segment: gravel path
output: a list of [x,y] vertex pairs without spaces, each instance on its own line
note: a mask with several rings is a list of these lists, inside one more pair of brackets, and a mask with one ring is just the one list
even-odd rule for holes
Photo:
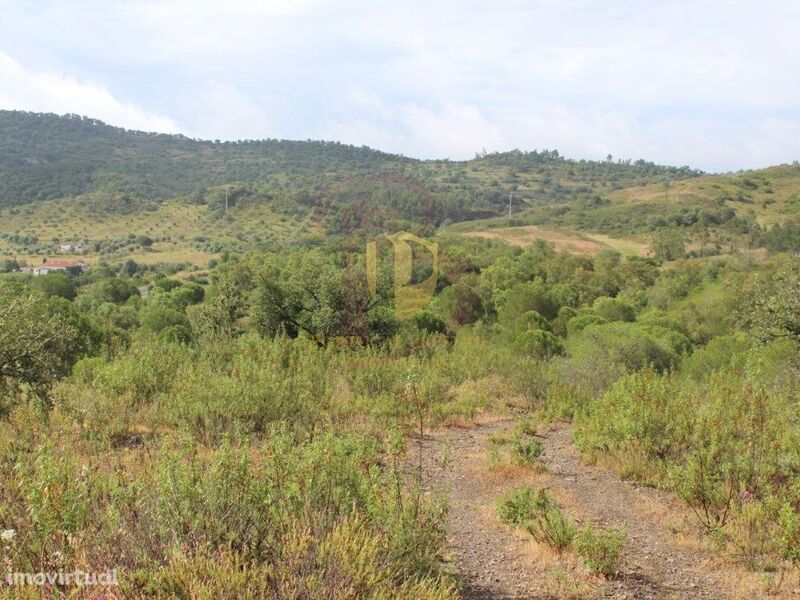
[[709,557],[702,552],[679,544],[667,528],[667,523],[653,520],[652,507],[663,502],[665,495],[650,488],[636,486],[622,481],[614,473],[582,464],[571,440],[569,428],[561,423],[548,433],[545,442],[544,460],[557,485],[563,490],[599,525],[621,527],[629,532],[620,577],[609,582],[604,592],[607,596],[626,598],[665,598],[722,599],[730,597],[721,591],[725,584],[712,574]]
[[[542,436],[546,474],[516,468],[489,470],[487,458],[487,437],[494,432],[511,430],[512,422],[502,421],[464,429],[449,429],[429,434],[421,441],[411,440],[409,464],[418,465],[420,449],[422,454],[423,486],[430,492],[446,495],[449,503],[448,524],[452,563],[462,585],[462,596],[467,600],[509,600],[563,598],[579,595],[585,597],[643,599],[721,599],[737,597],[758,598],[753,592],[732,594],[722,591],[737,586],[736,578],[714,566],[711,557],[695,547],[682,543],[669,531],[665,516],[679,504],[668,494],[623,482],[615,475],[602,469],[582,464],[572,443],[569,426],[560,423]],[[621,527],[629,531],[619,575],[607,581],[588,574],[575,556],[544,555],[526,534],[510,530],[497,520],[495,510],[497,500],[508,491],[524,485],[546,487],[556,496],[567,514],[579,521],[590,520],[600,525]],[[573,575],[581,580],[579,588],[562,584]]]

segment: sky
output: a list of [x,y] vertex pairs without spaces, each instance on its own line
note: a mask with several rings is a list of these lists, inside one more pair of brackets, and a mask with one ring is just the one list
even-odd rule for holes
[[177,133],[205,139],[325,139],[372,147],[417,158],[468,159],[480,151],[556,149],[572,159],[639,158],[715,172],[768,166],[800,159],[800,4],[795,1],[548,0],[440,1],[272,0],[215,2],[203,0],[93,1],[0,0],[0,108],[87,115],[129,129]]

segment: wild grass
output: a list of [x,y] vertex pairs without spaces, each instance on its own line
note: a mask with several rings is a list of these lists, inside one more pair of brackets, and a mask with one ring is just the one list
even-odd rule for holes
[[507,524],[521,528],[530,534],[535,541],[548,547],[560,554],[571,550],[581,557],[590,571],[607,577],[613,575],[618,569],[626,532],[614,529],[603,529],[591,524],[579,527],[567,516],[563,512],[553,497],[547,491],[528,487],[522,487],[512,491],[502,498],[497,505],[497,514],[501,521]]

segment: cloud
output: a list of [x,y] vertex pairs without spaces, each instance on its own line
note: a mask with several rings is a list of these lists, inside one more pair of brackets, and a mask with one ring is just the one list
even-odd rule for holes
[[[151,128],[172,130],[177,124],[190,135],[228,139],[243,137],[333,138],[415,156],[464,158],[479,150],[555,148],[575,158],[637,157],[716,170],[756,167],[797,158],[797,144],[791,136],[800,123],[800,43],[795,27],[800,20],[800,4],[784,0],[705,0],[632,3],[618,0],[500,0],[491,3],[411,0],[401,3],[376,3],[363,0],[283,0],[215,2],[208,0],[137,0],[111,4],[94,0],[49,0],[39,4],[0,0],[2,49],[27,66],[25,81],[48,73],[80,87],[100,88],[89,94],[145,114],[136,119],[169,119]],[[90,105],[78,110],[113,122],[125,116],[120,108],[100,114]],[[61,94],[49,95],[46,109],[66,113]],[[13,95],[17,106],[21,95],[4,84],[0,97]],[[42,110],[40,101],[26,107]]]
[[178,132],[180,128],[172,119],[146,111],[134,104],[117,99],[103,85],[92,82],[82,82],[59,73],[44,71],[29,71],[6,54],[0,52],[0,108],[25,110],[41,112],[74,113],[91,116],[123,127],[148,131],[171,132]]
[[270,106],[275,103],[269,98],[259,102],[245,95],[232,86],[217,82],[211,82],[197,94],[193,103],[195,107],[200,107],[200,111],[193,117],[190,132],[193,136],[220,139],[254,139],[258,137],[274,136],[279,126],[271,116],[273,110]]

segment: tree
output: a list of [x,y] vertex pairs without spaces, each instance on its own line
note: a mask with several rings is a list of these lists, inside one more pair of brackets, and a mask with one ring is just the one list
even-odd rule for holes
[[177,326],[188,327],[189,323],[187,318],[184,313],[171,308],[159,306],[150,306],[143,310],[141,314],[141,323],[144,328],[154,333],[160,333],[164,330],[170,327]]
[[131,282],[127,280],[116,278],[109,278],[100,281],[87,289],[86,294],[99,303],[106,302],[111,302],[115,304],[124,304],[131,296],[138,296],[139,292],[136,286]]
[[636,316],[634,308],[627,303],[616,298],[604,297],[600,297],[594,300],[593,306],[594,312],[607,321],[618,321],[631,322],[635,320]]
[[500,311],[500,321],[511,322],[519,316],[529,311],[535,311],[547,319],[555,318],[560,307],[547,288],[542,284],[535,282],[527,282],[515,286],[505,292],[505,299],[503,307]]
[[19,263],[14,259],[5,259],[0,262],[0,273],[7,273],[17,271],[20,267]]
[[792,259],[788,265],[775,275],[771,287],[763,284],[757,288],[749,305],[744,315],[745,321],[755,333],[758,338],[763,344],[775,339],[790,339],[800,344],[800,260]]
[[98,346],[100,335],[75,309],[67,300],[57,297],[47,297],[39,293],[16,288],[0,287],[0,388],[13,388],[25,384],[43,398],[50,386],[60,378],[68,374],[77,360]]
[[684,258],[685,254],[685,248],[683,235],[679,232],[675,230],[665,230],[655,234],[651,243],[652,250],[656,258],[663,261],[669,261]]
[[550,332],[536,329],[531,329],[522,332],[517,335],[514,341],[514,347],[519,351],[537,358],[544,359],[549,359],[556,355],[564,354],[564,347],[562,341],[556,336]]
[[400,326],[396,318],[388,310],[387,302],[380,296],[383,285],[378,285],[378,299],[372,299],[367,284],[364,263],[356,260],[349,264],[340,256],[315,249],[293,253],[289,257],[275,256],[265,258],[254,293],[251,313],[253,325],[260,334],[269,337],[283,333],[294,338],[303,332],[325,345],[330,338],[337,336],[355,337],[363,340],[382,339],[392,334]]
[[444,313],[450,321],[458,325],[463,325],[473,323],[482,317],[484,313],[484,307],[481,297],[476,290],[476,286],[470,285],[465,282],[459,282],[445,289],[440,295],[437,300],[439,305]]
[[70,300],[75,299],[77,291],[75,283],[66,273],[60,272],[53,272],[34,278],[31,285],[33,289],[40,292],[44,295],[50,297],[61,297]]

